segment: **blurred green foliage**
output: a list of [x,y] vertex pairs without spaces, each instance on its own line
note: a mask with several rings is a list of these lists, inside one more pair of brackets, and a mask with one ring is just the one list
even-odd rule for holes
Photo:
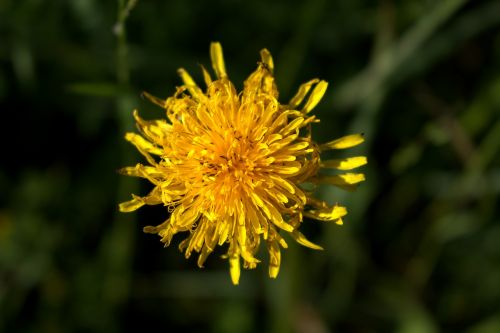
[[[500,155],[500,1],[362,0],[261,1],[219,0],[125,1],[74,0],[70,1],[0,0],[0,108],[2,115],[0,178],[0,332],[129,332],[137,331],[290,332],[391,332],[406,333],[447,332],[500,333]],[[294,244],[286,251],[278,280],[268,280],[266,267],[244,272],[239,287],[231,286],[226,262],[214,254],[200,271],[193,260],[185,260],[174,246],[165,250],[156,237],[142,233],[142,226],[161,223],[166,213],[161,207],[126,215],[117,213],[117,203],[127,199],[132,191],[146,193],[148,185],[116,175],[117,168],[139,161],[140,157],[122,138],[125,131],[134,129],[131,112],[138,107],[146,118],[161,117],[161,111],[140,98],[141,90],[166,98],[180,82],[175,69],[185,66],[199,81],[198,63],[209,65],[208,46],[213,39],[223,42],[229,75],[237,85],[254,69],[261,47],[273,52],[282,100],[286,101],[301,82],[318,76],[330,82],[330,90],[316,110],[322,121],[314,130],[319,142],[353,132],[366,132],[367,142],[356,152],[368,155],[367,182],[355,193],[343,193],[324,186],[319,192],[327,200],[344,202],[351,211],[342,227],[305,221],[304,232],[326,249],[318,253]]]

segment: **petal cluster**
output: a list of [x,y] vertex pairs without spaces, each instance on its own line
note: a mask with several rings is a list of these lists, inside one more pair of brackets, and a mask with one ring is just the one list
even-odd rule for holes
[[342,224],[342,217],[347,214],[346,208],[339,205],[330,205],[313,197],[313,188],[323,182],[351,191],[364,179],[363,173],[322,174],[321,169],[349,170],[367,164],[364,156],[322,161],[319,154],[325,150],[350,148],[363,142],[363,136],[358,134],[348,136],[319,145],[311,139],[311,125],[319,121],[310,111],[319,103],[327,88],[327,82],[314,79],[301,85],[289,104],[280,104],[273,74],[274,63],[270,53],[265,49],[261,51],[261,59],[255,71],[245,80],[243,90],[239,93],[227,76],[220,43],[211,43],[210,52],[215,79],[202,67],[206,89],[202,90],[184,69],[178,69],[183,82],[172,97],[163,100],[146,93],[146,97],[166,111],[166,118],[149,121],[142,119],[135,110],[134,115],[140,134],[127,133],[125,137],[144,155],[147,163],[123,168],[120,173],[147,179],[154,187],[147,196],[132,195],[131,200],[119,205],[121,212],[131,212],[145,205],[164,205],[170,214],[162,224],[144,228],[145,232],[158,234],[165,245],[169,245],[174,235],[181,232],[188,236],[178,245],[188,259],[194,251],[198,254],[198,265],[202,267],[207,257],[218,246],[225,246],[232,282],[238,285],[241,262],[244,268],[255,268],[260,261],[256,258],[261,242],[266,243],[269,256],[269,274],[273,279],[278,275],[281,259],[281,248],[288,247],[283,235],[287,233],[300,244],[315,249],[322,248],[306,239],[299,229],[305,217]]

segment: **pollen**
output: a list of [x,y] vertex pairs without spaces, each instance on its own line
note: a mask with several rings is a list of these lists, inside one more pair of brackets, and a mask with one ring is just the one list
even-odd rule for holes
[[178,71],[183,83],[170,98],[163,99],[144,93],[147,98],[165,111],[164,118],[144,121],[135,110],[133,114],[140,134],[128,133],[124,136],[144,156],[147,163],[124,168],[119,171],[125,175],[144,178],[154,186],[147,196],[132,195],[132,200],[119,204],[120,212],[131,212],[145,205],[164,205],[168,214],[165,221],[159,225],[144,227],[145,232],[159,235],[167,247],[175,234],[181,233],[187,236],[178,246],[188,259],[194,251],[198,256],[198,266],[203,268],[206,258],[219,246],[225,250],[223,257],[229,261],[230,276],[233,284],[239,284],[241,263],[245,269],[254,269],[260,261],[257,256],[261,243],[267,244],[269,273],[270,278],[277,278],[281,260],[281,248],[288,248],[285,238],[290,238],[307,247],[318,250],[323,249],[309,240],[298,230],[306,218],[343,224],[342,217],[347,214],[346,208],[337,204],[331,205],[314,197],[314,188],[323,183],[349,190],[355,189],[366,177],[361,173],[324,174],[324,169],[349,170],[365,165],[367,161],[364,156],[322,161],[320,157],[321,151],[350,148],[363,142],[364,138],[358,133],[321,144],[312,141],[312,125],[320,121],[311,112],[325,94],[327,82],[314,79],[300,86],[295,96],[286,105],[278,102],[278,91],[273,74],[274,64],[270,53],[265,49],[260,52],[261,58],[256,70],[246,79],[242,92],[238,92],[227,76],[221,44],[211,43],[210,52],[215,78],[202,66],[202,73],[207,89],[202,89],[183,68]]

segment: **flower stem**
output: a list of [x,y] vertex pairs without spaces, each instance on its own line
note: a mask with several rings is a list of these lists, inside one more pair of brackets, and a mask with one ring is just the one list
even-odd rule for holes
[[[103,268],[103,297],[109,306],[110,314],[115,315],[118,308],[126,302],[129,296],[132,274],[131,269],[133,257],[133,246],[135,226],[134,222],[135,218],[132,214],[126,215],[118,212],[116,207],[113,224],[102,240],[101,257]],[[134,104],[134,98],[130,93],[130,73],[126,32],[126,21],[137,0],[118,0],[118,6],[117,21],[114,27],[114,32],[117,38],[116,55],[116,80],[121,89],[116,98],[116,116],[120,134],[133,129],[133,118],[131,114]],[[137,180],[126,177],[119,177],[117,184],[117,202],[122,201],[131,193],[137,192],[138,186]],[[132,163],[134,156],[131,150],[123,143],[120,148],[120,159],[117,163],[117,168]]]

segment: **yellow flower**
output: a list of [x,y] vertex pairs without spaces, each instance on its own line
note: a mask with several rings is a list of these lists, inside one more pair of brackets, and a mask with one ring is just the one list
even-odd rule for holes
[[132,194],[133,199],[119,205],[120,211],[131,212],[144,205],[164,204],[171,214],[163,224],[144,228],[145,232],[158,234],[167,247],[176,233],[187,232],[187,238],[178,245],[188,259],[193,251],[198,252],[198,266],[202,268],[207,256],[218,246],[228,244],[226,257],[229,261],[230,275],[233,283],[238,285],[241,259],[245,268],[254,269],[259,261],[255,256],[262,240],[266,243],[269,254],[269,276],[274,279],[278,274],[281,258],[280,247],[287,248],[283,230],[300,244],[315,249],[323,249],[306,239],[299,229],[304,217],[342,224],[342,217],[347,214],[346,208],[339,205],[330,205],[313,197],[313,190],[318,183],[326,183],[350,190],[366,178],[360,173],[346,173],[335,175],[318,174],[321,168],[348,170],[367,164],[364,156],[324,161],[320,160],[320,151],[350,148],[363,142],[363,136],[358,133],[319,145],[311,140],[311,124],[320,121],[309,112],[319,103],[327,88],[327,82],[314,79],[301,85],[288,104],[278,103],[278,92],[273,75],[273,61],[268,49],[261,50],[261,59],[256,70],[245,80],[243,91],[238,93],[227,75],[220,43],[211,43],[210,54],[216,79],[212,80],[207,70],[201,67],[207,88],[204,92],[184,69],[178,69],[184,83],[173,96],[163,100],[144,93],[154,103],[165,109],[167,119],[148,121],[141,119],[135,110],[134,116],[141,134],[127,133],[125,137],[145,156],[149,164],[123,168],[120,173],[147,179],[155,186],[144,198]]

